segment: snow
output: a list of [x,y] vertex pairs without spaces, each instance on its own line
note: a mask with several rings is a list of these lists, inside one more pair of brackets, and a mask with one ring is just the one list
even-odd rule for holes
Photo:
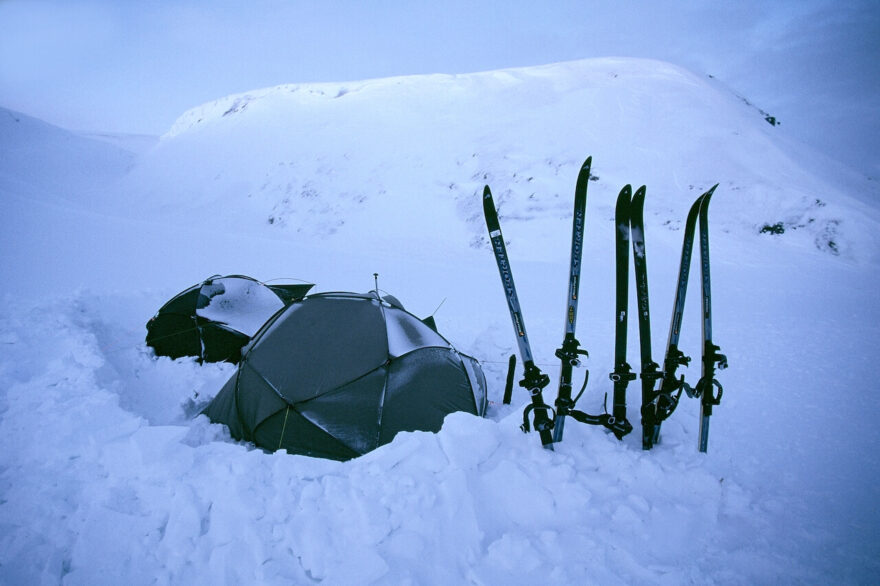
[[385,308],[384,313],[387,332],[389,356],[399,357],[420,348],[433,346],[443,348],[449,347],[447,341],[423,324],[415,320],[405,313],[393,308]]
[[[684,69],[653,60],[602,59],[462,76],[423,76],[257,90],[192,109],[148,151],[126,150],[4,110],[0,175],[0,276],[6,291],[0,316],[0,584],[231,583],[292,584],[490,584],[873,583],[880,574],[878,416],[874,349],[880,341],[876,184],[825,162],[725,89]],[[144,345],[145,323],[169,297],[209,274],[246,274],[259,279],[302,278],[321,291],[370,291],[376,271],[380,285],[420,318],[435,311],[439,330],[456,348],[482,361],[492,403],[485,419],[454,413],[438,433],[406,433],[364,457],[340,463],[254,449],[197,414],[232,373],[234,366],[154,357]],[[687,209],[701,191],[719,182],[710,211],[715,339],[731,362],[718,376],[726,393],[713,414],[708,454],[697,453],[698,403],[687,398],[664,426],[661,444],[645,453],[639,447],[637,383],[630,386],[629,414],[637,429],[621,442],[600,429],[567,421],[564,441],[551,452],[518,428],[527,397],[517,386],[512,406],[501,405],[508,357],[516,345],[479,208],[482,186],[492,185],[536,361],[554,379],[544,397],[553,401],[563,329],[573,188],[581,162],[593,155],[577,330],[592,378],[578,408],[600,413],[613,360],[613,206],[622,184],[646,185],[646,252],[652,305],[655,361],[662,357]],[[680,346],[698,361],[699,297],[692,279]],[[637,371],[638,339],[633,322],[628,356]],[[74,176],[70,162],[99,172]],[[784,234],[760,233],[780,221]],[[693,381],[700,365],[682,371]]]
[[269,289],[256,282],[234,278],[232,279],[214,279],[211,283],[202,285],[200,293],[208,298],[208,304],[195,310],[196,314],[210,320],[227,325],[252,338],[268,319],[284,306],[280,298]]

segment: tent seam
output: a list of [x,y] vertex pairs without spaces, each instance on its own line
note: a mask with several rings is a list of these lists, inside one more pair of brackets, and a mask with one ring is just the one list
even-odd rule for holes
[[[377,429],[375,442],[377,446],[380,445],[384,408],[388,385],[388,380],[391,369],[390,367],[385,369],[385,374],[383,382],[383,387],[378,407],[378,412]],[[388,332],[388,323],[384,305],[379,297],[378,291],[376,291],[377,302],[381,312],[386,336],[386,350],[387,360],[385,364],[389,366],[392,361],[390,345],[390,338]]]
[[286,429],[286,425],[287,423],[290,410],[290,406],[291,405],[287,404],[284,420],[279,438],[278,448],[276,449],[281,449],[282,444]]

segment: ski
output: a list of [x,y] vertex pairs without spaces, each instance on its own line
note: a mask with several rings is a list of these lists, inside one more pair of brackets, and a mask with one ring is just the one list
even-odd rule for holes
[[503,236],[493,198],[488,184],[484,189],[483,198],[483,209],[488,232],[507,302],[524,370],[524,377],[519,384],[527,390],[531,397],[531,404],[523,411],[523,431],[529,432],[529,414],[534,411],[534,428],[539,434],[542,445],[545,449],[553,450],[553,439],[552,430],[554,421],[550,415],[552,408],[543,401],[542,389],[549,384],[549,377],[535,365],[522,315]]
[[703,341],[701,377],[698,382],[694,394],[701,399],[699,452],[707,452],[708,443],[709,423],[713,408],[720,403],[723,392],[722,386],[715,378],[715,369],[723,370],[728,366],[726,356],[720,353],[720,347],[713,343],[712,333],[711,291],[708,222],[708,210],[709,198],[704,198],[699,213],[699,233],[702,286],[702,329]]
[[619,440],[633,429],[626,417],[626,390],[629,383],[637,377],[626,360],[629,268],[630,224],[630,206],[632,194],[631,185],[626,185],[620,192],[615,205],[616,249],[616,300],[614,370],[608,375],[613,382],[612,416],[620,431],[616,434]]
[[678,405],[682,391],[686,390],[690,395],[693,391],[684,379],[684,375],[677,377],[677,367],[689,365],[691,358],[683,353],[679,347],[681,328],[686,296],[697,221],[702,206],[707,206],[717,186],[717,184],[696,199],[689,211],[685,224],[680,264],[666,349],[663,365],[663,377],[649,404],[645,409],[647,417],[653,425],[654,431],[651,444],[659,443],[661,423],[668,418]]
[[[580,365],[580,356],[586,356],[587,352],[579,348],[580,344],[575,335],[579,292],[581,263],[585,222],[587,191],[591,168],[592,158],[588,157],[580,169],[576,184],[572,228],[571,251],[569,270],[569,282],[566,307],[564,339],[561,347],[554,353],[561,361],[559,384],[556,402],[556,418],[554,426],[554,442],[561,442],[563,436],[565,417],[571,414],[577,398],[572,399],[572,368]],[[585,387],[589,371],[585,376]]]
[[652,358],[648,280],[644,228],[644,206],[646,187],[642,185],[633,196],[630,205],[630,223],[637,302],[641,370],[639,376],[641,380],[641,420],[643,436],[643,449],[650,449],[653,443],[654,427],[650,417],[646,417],[646,409],[653,397],[653,389],[656,382],[662,375],[659,371],[659,366]]

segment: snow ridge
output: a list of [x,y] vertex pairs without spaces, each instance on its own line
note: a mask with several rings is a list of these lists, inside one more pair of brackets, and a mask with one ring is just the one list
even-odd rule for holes
[[[543,66],[461,75],[430,75],[338,83],[283,85],[230,96],[188,111],[176,122],[155,151],[142,159],[128,186],[133,198],[160,207],[167,198],[189,202],[194,215],[221,206],[236,209],[236,222],[254,231],[271,230],[323,239],[365,234],[370,226],[394,225],[396,238],[406,231],[415,196],[420,210],[428,206],[442,230],[422,230],[425,240],[443,239],[453,228],[456,240],[483,246],[477,193],[490,182],[507,219],[551,224],[567,214],[568,181],[586,152],[605,164],[599,167],[594,201],[605,215],[617,190],[626,182],[649,185],[647,210],[660,224],[677,230],[693,198],[716,182],[721,184],[713,208],[719,229],[754,236],[772,246],[775,240],[863,261],[876,251],[878,211],[844,192],[822,170],[803,166],[817,157],[785,138],[784,128],[769,126],[761,113],[720,84],[670,64],[651,60],[594,59]],[[867,192],[873,187],[863,180],[858,189]]]

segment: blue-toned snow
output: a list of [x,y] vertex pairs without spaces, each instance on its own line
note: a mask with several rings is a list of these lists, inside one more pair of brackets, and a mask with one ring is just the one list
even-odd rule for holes
[[[805,150],[733,94],[709,79],[657,61],[604,59],[461,76],[431,76],[265,89],[219,100],[187,112],[151,150],[137,154],[0,109],[0,278],[6,291],[0,317],[0,584],[662,584],[875,583],[880,573],[880,441],[876,362],[880,328],[877,184]],[[145,323],[169,297],[210,274],[234,274],[317,282],[316,291],[373,289],[373,278],[420,318],[435,311],[440,332],[461,350],[482,360],[492,402],[487,419],[451,414],[439,433],[405,433],[378,450],[344,464],[261,450],[231,441],[226,430],[197,414],[235,368],[154,357],[144,343]],[[710,210],[715,340],[731,362],[719,375],[725,395],[713,414],[708,454],[697,453],[698,403],[685,397],[652,452],[641,451],[638,421],[639,381],[629,387],[629,415],[637,430],[621,442],[599,428],[567,422],[564,440],[552,453],[518,428],[528,396],[517,386],[512,406],[501,405],[507,362],[516,344],[479,208],[483,184],[493,187],[535,359],[553,379],[544,396],[555,399],[567,278],[572,196],[578,168],[592,154],[577,337],[590,354],[591,381],[577,407],[599,413],[611,385],[614,313],[613,202],[623,184],[647,185],[646,240],[655,360],[662,361],[686,212],[701,191],[719,182]],[[699,373],[700,311],[696,252],[681,345],[695,360],[684,372],[693,384]],[[639,370],[637,325],[630,323],[629,360]],[[784,234],[761,233],[778,224]]]
[[280,298],[269,289],[254,282],[242,279],[217,279],[201,287],[201,293],[209,299],[205,306],[196,309],[197,315],[229,326],[252,337],[268,319],[285,305]]

